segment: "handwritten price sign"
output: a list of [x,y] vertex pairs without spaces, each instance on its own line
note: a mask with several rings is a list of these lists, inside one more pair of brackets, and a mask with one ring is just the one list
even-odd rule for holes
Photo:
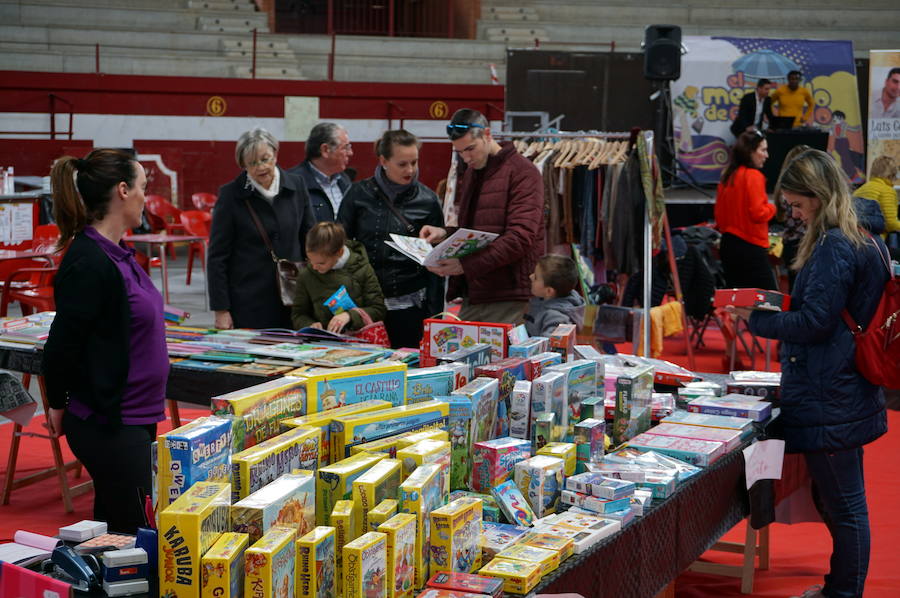
[[745,464],[746,484],[748,490],[759,479],[781,479],[785,441],[772,439],[754,443],[743,450]]

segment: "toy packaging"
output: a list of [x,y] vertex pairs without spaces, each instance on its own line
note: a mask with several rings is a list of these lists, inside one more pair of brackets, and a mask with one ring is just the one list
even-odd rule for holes
[[601,419],[591,419],[582,420],[574,426],[576,451],[576,473],[587,471],[587,463],[599,463],[604,454],[605,430],[605,421]]
[[660,424],[649,429],[646,434],[681,437],[702,440],[724,442],[726,452],[730,451],[738,447],[741,443],[741,435],[739,431],[697,426],[688,426],[672,423]]
[[691,464],[703,467],[710,465],[725,453],[725,444],[718,441],[710,441],[670,436],[661,436],[644,433],[630,439],[627,446],[646,451],[655,451],[678,458]]
[[205,481],[227,483],[231,481],[232,419],[212,416],[200,418],[173,430],[159,435],[157,443],[157,491],[158,509],[161,510],[173,502],[186,490],[197,481]]
[[423,440],[415,444],[397,451],[397,458],[402,462],[402,474],[405,479],[420,465],[426,463],[439,463],[442,467],[442,482],[445,494],[450,492],[450,477],[451,453],[450,442],[445,440]]
[[360,414],[338,417],[333,420],[331,427],[332,462],[350,457],[352,446],[406,432],[419,431],[426,427],[446,427],[449,410],[447,403],[440,401],[432,400],[409,405]]
[[309,428],[294,428],[243,451],[232,455],[232,502],[237,502],[284,474],[296,469],[313,470],[318,467],[321,436],[319,429]]
[[549,338],[540,336],[535,336],[516,344],[510,345],[508,349],[508,353],[510,357],[528,358],[538,354],[549,351]]
[[432,588],[460,592],[465,592],[484,595],[494,598],[501,598],[503,591],[503,582],[495,578],[470,573],[452,572],[439,572],[431,577],[427,582],[427,587]]
[[581,420],[581,404],[584,399],[596,395],[600,381],[604,380],[604,367],[602,362],[581,359],[570,362],[548,367],[544,372],[562,372],[566,374],[566,407],[565,412],[566,432],[566,441],[571,442],[574,438],[574,424]]
[[282,432],[295,427],[317,428],[321,430],[320,453],[319,466],[324,466],[328,464],[331,456],[330,447],[330,425],[335,417],[360,413],[364,413],[387,408],[392,406],[390,402],[381,400],[369,400],[310,415],[286,419],[281,421]]
[[550,350],[560,353],[564,361],[570,355],[574,353],[574,348],[576,340],[577,328],[576,324],[559,324],[551,333],[549,337]]
[[417,519],[415,561],[415,588],[421,588],[430,574],[431,546],[431,511],[443,505],[445,501],[441,476],[441,467],[437,464],[432,463],[419,466],[400,486],[400,511],[415,514]]
[[509,435],[514,438],[530,440],[531,406],[531,390],[532,382],[525,380],[520,380],[515,382],[510,398],[510,405],[509,414],[510,426]]
[[239,598],[243,595],[244,575],[244,553],[249,544],[249,536],[243,533],[225,532],[219,539],[202,557],[202,588],[201,597],[206,598]]
[[339,289],[332,294],[323,304],[328,308],[331,313],[335,315],[349,311],[357,307],[357,306],[350,296],[345,286],[341,285]]
[[524,595],[530,593],[539,582],[541,577],[541,568],[539,564],[526,561],[501,558],[494,558],[478,572],[482,575],[490,576],[503,580],[504,592]]
[[483,562],[487,562],[494,558],[499,552],[518,542],[531,528],[509,524],[483,521],[481,535],[479,540]]
[[581,405],[581,421],[588,419],[595,419],[604,420],[606,417],[604,397],[599,395],[584,398]]
[[727,394],[721,397],[703,397],[692,400],[688,404],[688,411],[698,413],[748,418],[756,422],[766,421],[771,415],[772,404],[747,395]]
[[548,369],[539,377],[534,379],[532,385],[532,417],[536,420],[541,415],[547,413],[553,413],[553,427],[548,441],[560,441],[564,439],[568,422],[567,395],[568,397],[567,381],[568,377],[566,372],[554,371]]
[[490,346],[493,356],[488,361],[501,359],[507,356],[509,342],[507,332],[513,328],[512,324],[491,323],[434,319],[427,319],[423,321],[424,331],[421,355],[423,366],[434,365],[430,362],[439,357],[466,347],[470,347],[477,343],[485,343]]
[[557,457],[542,455],[537,455],[516,464],[514,480],[518,488],[524,496],[534,513],[539,518],[555,512],[563,486],[564,461]]
[[471,439],[472,417],[472,402],[469,397],[462,395],[452,395],[440,398],[449,404],[448,431],[450,435],[451,451],[450,486],[451,490],[460,489],[467,489],[471,471]]
[[639,489],[642,488],[652,491],[652,498],[666,499],[674,493],[676,485],[676,476],[658,476],[648,475],[641,481],[635,482]]
[[527,358],[531,365],[532,382],[536,378],[540,377],[548,367],[563,363],[564,359],[559,353],[552,351],[546,351]]
[[490,344],[484,343],[478,343],[466,348],[462,348],[437,358],[437,364],[442,365],[455,362],[460,362],[468,364],[473,369],[479,366],[488,364],[494,356],[493,348]]
[[377,363],[338,368],[320,368],[303,374],[301,378],[306,386],[309,413],[319,412],[368,400],[385,400],[396,406],[404,405],[405,401],[407,364],[395,361],[383,361]]
[[471,364],[464,362],[447,362],[438,367],[448,368],[454,372],[454,390],[463,387],[474,378],[474,368]]
[[394,459],[383,459],[352,482],[352,492],[353,500],[359,514],[359,526],[354,532],[354,537],[367,532],[369,527],[368,512],[385,499],[397,499],[401,477],[401,461]]
[[[376,452],[384,453],[390,458],[396,458],[397,451],[419,441],[420,440],[416,440],[410,443],[410,439],[419,439],[449,440],[449,436],[443,427],[431,427],[426,426],[421,431],[402,433],[366,443],[355,445],[351,447],[351,456],[363,452],[377,453]],[[433,424],[433,426],[441,426],[440,422]]]
[[556,525],[573,529],[595,533],[602,533],[604,537],[612,534],[622,528],[619,522],[593,515],[567,512],[555,515],[545,520],[548,525]]
[[158,547],[159,593],[172,598],[195,598],[201,594],[201,558],[225,532],[230,531],[230,515],[229,511],[231,490],[229,484],[209,482],[197,482],[159,514],[159,542]]
[[380,525],[377,531],[386,535],[387,547],[387,592],[388,598],[408,598],[413,596],[415,579],[414,556],[415,552],[417,519],[415,515],[410,513],[399,513]]
[[335,543],[337,580],[336,585],[339,596],[343,590],[343,582],[346,572],[343,561],[343,547],[356,538],[355,531],[357,527],[358,511],[352,500],[338,500],[335,505],[328,519],[330,524],[335,530]]
[[745,438],[753,433],[753,421],[747,418],[704,414],[688,412],[679,410],[664,418],[660,423],[671,423],[685,425],[699,426],[724,429],[729,430],[736,430],[741,434],[741,438]]
[[316,489],[317,500],[316,505],[316,520],[318,525],[328,525],[328,517],[338,500],[353,500],[353,482],[378,462],[387,456],[379,453],[373,454],[361,453],[348,458],[318,470]]
[[386,598],[388,594],[387,589],[388,570],[387,565],[387,539],[385,533],[373,532],[368,532],[362,536],[344,546],[343,551],[344,573],[344,590],[342,594],[344,598]]
[[297,598],[333,598],[336,594],[336,578],[335,531],[333,527],[319,526],[296,540],[296,562],[295,566],[296,588],[295,594]]
[[487,440],[492,438],[498,405],[499,389],[498,380],[494,378],[478,377],[465,386],[454,391],[452,395],[469,397],[472,407],[472,413],[470,439],[471,443]]
[[730,371],[731,379],[727,381],[726,388],[727,393],[747,395],[772,402],[777,404],[780,399],[781,381],[781,374],[777,372],[753,371]]
[[236,532],[249,534],[251,544],[256,542],[273,526],[284,526],[296,529],[299,535],[305,534],[315,526],[315,476],[313,471],[302,472],[285,474],[231,506],[232,529]]
[[789,311],[790,305],[790,295],[775,291],[753,288],[736,288],[734,289],[716,289],[713,300],[713,307],[735,306],[768,311]]
[[482,508],[480,499],[464,497],[431,511],[431,567],[435,570],[470,573],[481,567],[481,551],[479,547],[479,538],[482,527]]
[[449,441],[449,435],[446,430],[440,429],[430,429],[417,432],[401,435],[398,440],[398,450],[404,448],[411,446],[425,440]]
[[456,388],[455,383],[456,376],[453,368],[446,366],[435,366],[437,367],[409,369],[407,373],[406,404],[412,404],[427,400],[431,400],[435,397],[448,395]]
[[616,380],[616,401],[614,418],[611,437],[613,445],[618,445],[648,429],[651,423],[651,398],[653,387],[653,367],[647,367],[626,368]]
[[571,538],[535,530],[527,533],[523,536],[520,543],[525,545],[552,551],[558,552],[560,556],[560,561],[564,561],[575,553],[574,541]]
[[501,522],[501,514],[499,506],[494,498],[489,494],[484,494],[461,490],[456,490],[451,492],[448,498],[448,502],[464,497],[468,497],[477,498],[482,500],[482,515],[483,521],[490,522]]
[[508,435],[510,398],[516,381],[523,380],[528,380],[532,379],[530,362],[522,358],[507,358],[496,362],[476,367],[475,372],[476,377],[483,377],[496,378],[499,384],[498,395],[498,419],[495,425],[495,435],[499,437]]
[[473,461],[471,488],[474,492],[487,493],[492,488],[511,478],[515,464],[531,456],[531,445],[529,441],[516,438],[507,437],[472,443],[472,463]]
[[497,501],[501,510],[508,521],[520,526],[531,527],[536,517],[530,506],[516,485],[515,480],[507,480],[507,481],[491,489],[491,493]]
[[564,464],[564,475],[569,476],[575,474],[577,460],[576,457],[576,444],[567,442],[549,442],[536,453],[539,455],[544,455],[558,458],[563,460]]
[[416,598],[492,598],[490,595],[465,592],[426,587],[417,594]]
[[591,494],[591,485],[595,483],[600,484],[605,478],[602,473],[594,472],[584,472],[565,478],[565,489],[584,494]]
[[549,442],[554,432],[558,428],[555,424],[555,414],[551,412],[537,414],[534,420],[532,435],[532,453],[535,454]]
[[520,560],[537,564],[541,567],[541,575],[542,577],[557,569],[561,561],[561,556],[558,552],[530,546],[520,542],[498,553],[497,558],[516,560]]
[[563,490],[561,498],[561,502],[568,505],[580,507],[593,513],[606,515],[616,511],[629,508],[630,501],[628,497],[612,500],[604,499],[567,490]]
[[[374,531],[378,531],[377,527],[398,513],[399,501],[395,499],[385,499],[380,502],[372,509],[368,513],[366,518],[368,522],[368,528],[362,530],[363,532]],[[399,486],[398,488],[398,497],[399,495]]]
[[296,551],[295,546],[296,532],[293,528],[273,527],[261,539],[247,549],[245,553],[245,596],[259,596],[268,597],[287,596],[295,589],[295,571]]
[[[545,533],[553,536],[566,538],[572,540],[573,546],[574,554],[581,554],[608,535],[600,531],[579,530],[574,528],[541,521],[533,528],[536,533]],[[620,523],[609,520],[608,523],[615,526],[616,530],[620,529]]]
[[602,499],[613,500],[633,495],[636,490],[635,482],[604,477],[599,480],[592,480],[589,486],[591,495]]
[[233,416],[232,437],[232,453],[237,453],[260,443],[279,434],[281,419],[305,415],[307,411],[307,400],[306,387],[303,380],[289,376],[281,378],[211,398],[212,415]]

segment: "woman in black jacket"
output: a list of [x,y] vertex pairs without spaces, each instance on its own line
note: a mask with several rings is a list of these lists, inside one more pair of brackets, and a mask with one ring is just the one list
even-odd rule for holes
[[385,324],[393,347],[418,347],[423,333],[423,320],[443,308],[443,282],[414,261],[385,244],[391,233],[417,237],[423,225],[443,226],[443,215],[436,193],[418,181],[418,139],[412,134],[402,129],[385,132],[375,145],[375,152],[379,159],[374,176],[354,184],[341,203],[338,220],[344,227],[348,236],[363,243],[385,296],[388,313]]
[[279,142],[266,129],[256,128],[242,134],[237,143],[235,156],[238,166],[244,170],[236,179],[220,188],[212,219],[207,265],[210,308],[215,312],[215,328],[291,328],[290,309],[282,303],[277,285],[274,261],[249,210],[255,212],[278,258],[294,261],[301,261],[303,241],[311,225],[309,219],[309,197],[305,185],[294,175],[286,172],[277,166]]
[[115,149],[97,149],[82,160],[67,156],[58,160],[51,171],[54,215],[61,232],[59,247],[69,246],[55,279],[56,314],[43,353],[43,371],[49,405],[48,422],[52,435],[66,434],[70,448],[92,476],[95,491],[94,519],[108,522],[109,531],[135,533],[138,526],[145,526],[144,497],[151,494],[151,442],[155,440],[157,423],[165,419],[164,400],[169,364],[165,339],[163,299],[145,271],[135,262],[134,251],[122,242],[125,232],[141,224],[147,178],[143,168],[130,153]]

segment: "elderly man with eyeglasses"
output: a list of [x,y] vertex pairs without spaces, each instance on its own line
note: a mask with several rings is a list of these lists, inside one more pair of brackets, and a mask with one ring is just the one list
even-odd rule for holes
[[323,122],[312,128],[306,143],[306,159],[289,171],[300,177],[305,184],[309,195],[314,222],[335,221],[341,202],[351,185],[351,178],[345,173],[353,152],[347,131],[337,123]]
[[[545,251],[543,183],[538,169],[528,160],[520,155],[511,142],[498,143],[493,137],[487,120],[479,111],[462,109],[456,112],[447,126],[447,132],[453,148],[467,168],[460,178],[455,200],[459,227],[497,233],[498,237],[482,250],[462,258],[444,260],[438,266],[429,269],[437,275],[450,277],[447,299],[462,298],[460,317],[465,320],[521,324],[531,295],[530,277],[539,258]],[[432,243],[441,242],[448,234],[448,228],[424,225],[419,235]]]

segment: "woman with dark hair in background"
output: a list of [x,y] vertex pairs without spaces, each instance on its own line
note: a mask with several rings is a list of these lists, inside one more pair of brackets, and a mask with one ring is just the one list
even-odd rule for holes
[[443,226],[443,216],[440,204],[434,192],[418,181],[418,139],[406,130],[386,131],[375,145],[375,152],[379,159],[374,176],[354,184],[341,204],[338,221],[343,224],[349,238],[356,239],[364,245],[385,296],[385,303],[388,309],[385,325],[393,347],[418,347],[423,333],[423,319],[443,310],[443,281],[409,258],[385,244],[391,233],[417,237],[423,225]]
[[731,160],[724,172],[717,189],[715,212],[716,227],[722,234],[720,245],[720,256],[727,285],[734,288],[751,288],[778,289],[768,257],[768,223],[775,213],[775,206],[768,201],[765,177],[760,170],[768,157],[767,142],[764,135],[757,130],[751,129],[739,135],[732,150]]
[[805,598],[857,598],[863,596],[870,551],[870,532],[863,471],[863,447],[888,431],[883,392],[859,373],[854,362],[855,341],[853,333],[841,314],[845,311],[865,331],[876,310],[891,269],[886,249],[878,235],[870,235],[860,226],[849,193],[849,183],[843,171],[827,153],[810,149],[800,154],[784,167],[778,185],[795,218],[807,226],[792,266],[798,272],[789,311],[777,313],[745,310],[752,334],[782,341],[781,360],[782,375],[781,414],[786,452],[803,453],[813,484],[813,497],[833,540],[833,550],[824,586],[814,586],[801,595]]
[[277,165],[279,144],[272,134],[261,128],[255,128],[240,135],[235,152],[236,163],[244,170],[231,182],[221,187],[212,220],[207,263],[210,308],[215,312],[215,327],[220,329],[241,328],[287,328],[291,327],[290,308],[283,304],[276,281],[275,265],[266,243],[256,223],[257,218],[264,230],[278,258],[296,262],[302,259],[304,237],[312,224],[309,214],[309,198],[305,185],[294,175],[286,172]]
[[151,493],[151,443],[156,439],[156,424],[164,419],[164,397],[169,368],[163,311],[163,299],[145,271],[135,262],[134,251],[122,242],[125,232],[141,224],[147,179],[143,168],[129,152],[113,149],[97,149],[82,160],[67,156],[56,161],[51,172],[54,216],[60,230],[59,247],[69,246],[55,279],[56,314],[43,353],[43,370],[50,409],[47,417],[52,435],[66,434],[72,452],[92,476],[95,494],[93,519],[106,521],[110,531],[133,533],[146,523],[143,498]]

